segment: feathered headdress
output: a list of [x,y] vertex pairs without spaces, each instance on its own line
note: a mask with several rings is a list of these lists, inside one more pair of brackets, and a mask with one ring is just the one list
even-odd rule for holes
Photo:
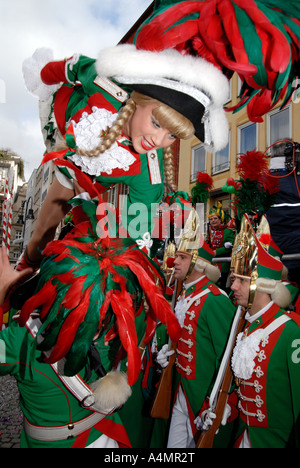
[[155,3],[154,13],[141,27],[136,36],[136,44],[137,48],[159,51],[169,48],[175,48],[183,54],[200,56],[218,68],[229,78],[237,72],[243,84],[240,96],[240,102],[233,111],[238,110],[247,105],[249,120],[262,122],[262,116],[284,98],[284,105],[291,99],[297,86],[297,79],[300,74],[299,62],[300,48],[300,5],[298,0],[218,0],[179,1],[161,0]]
[[252,151],[240,155],[240,161],[237,167],[237,172],[240,176],[239,182],[231,178],[227,180],[227,184],[223,186],[223,192],[234,193],[234,200],[232,204],[237,218],[240,221],[245,214],[256,214],[259,212],[262,214],[266,213],[274,201],[275,195],[279,190],[279,183],[277,179],[271,176],[268,166],[268,161],[267,157],[264,153],[257,151]]
[[213,180],[209,174],[201,172],[198,172],[197,177],[196,185],[191,189],[191,197],[192,205],[194,206],[198,203],[206,203],[209,197],[209,192],[213,187]]
[[[158,320],[167,325],[169,335],[175,341],[179,339],[180,329],[177,320],[163,294],[165,286],[164,279],[159,267],[144,254],[131,239],[108,238],[102,239],[97,235],[97,218],[96,213],[97,205],[93,202],[80,200],[81,205],[74,210],[74,215],[76,227],[62,240],[49,243],[44,252],[45,259],[41,266],[39,282],[36,293],[24,306],[18,319],[20,325],[24,326],[33,310],[39,309],[42,326],[38,334],[44,338],[38,346],[45,354],[45,363],[54,363],[66,357],[64,371],[65,375],[75,375],[85,366],[88,350],[98,332],[105,337],[105,342],[119,342],[118,348],[126,352],[128,359],[128,385],[134,384],[140,372],[141,362],[135,326],[135,317],[141,313],[144,294],[150,307],[146,317],[147,327],[144,342],[148,343],[152,337]],[[77,221],[85,216],[85,220],[77,225]]]

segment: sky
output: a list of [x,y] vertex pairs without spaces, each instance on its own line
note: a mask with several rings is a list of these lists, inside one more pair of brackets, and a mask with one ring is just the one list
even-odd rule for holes
[[153,0],[52,0],[47,2],[40,0],[0,0],[0,149],[8,149],[22,157],[25,164],[25,178],[27,182],[33,170],[40,165],[45,148],[40,127],[38,112],[38,100],[28,92],[25,86],[22,73],[22,64],[25,59],[31,56],[37,48],[44,47],[50,48],[53,52],[55,60],[60,60],[78,53],[96,58],[102,48],[113,46],[117,44],[145,11]]

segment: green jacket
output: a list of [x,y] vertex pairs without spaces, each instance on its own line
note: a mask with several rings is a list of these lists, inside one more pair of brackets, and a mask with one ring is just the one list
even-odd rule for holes
[[235,308],[227,296],[223,294],[218,287],[204,276],[195,284],[186,290],[185,296],[189,301],[185,316],[181,337],[178,342],[176,366],[177,381],[182,385],[188,404],[192,429],[196,432],[193,421],[199,414],[203,404],[212,389],[227,342],[235,312]]
[[[1,352],[0,375],[10,374],[16,378],[20,394],[20,406],[25,418],[33,425],[42,426],[61,426],[71,424],[91,415],[91,411],[85,409],[80,406],[79,402],[63,384],[50,365],[40,362],[41,352],[34,350],[34,338],[26,327],[21,328],[14,320],[10,326],[0,333]],[[117,412],[112,415],[108,416],[89,431],[83,447],[91,444],[103,434],[123,444],[130,446],[128,436]],[[78,438],[68,440],[52,442],[41,442],[28,437],[23,429],[21,437],[21,448],[71,448]],[[91,377],[87,382],[89,383],[97,379],[96,374],[92,373]],[[79,374],[85,380],[85,369]]]
[[[243,340],[239,345],[245,347],[243,352],[240,347],[236,356],[237,363],[233,368],[235,375],[239,380],[239,386],[238,390],[241,430],[241,436],[247,428],[252,448],[300,448],[300,320],[298,314],[293,315],[279,308],[276,304],[270,303],[270,308],[260,317],[248,326]],[[271,324],[274,328],[275,319],[286,316],[288,320],[273,331],[267,331],[264,336],[258,335]],[[248,341],[261,338],[254,358],[248,345]],[[253,368],[252,376],[242,375],[246,367]],[[240,365],[241,355],[244,355],[244,364]]]

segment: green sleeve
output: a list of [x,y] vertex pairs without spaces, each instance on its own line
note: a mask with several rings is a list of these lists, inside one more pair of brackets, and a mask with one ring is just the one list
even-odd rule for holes
[[231,242],[233,245],[235,237],[235,236],[232,230],[226,228],[224,231],[223,244],[223,246],[217,249],[216,250],[216,256],[228,255],[231,252],[232,248],[228,249],[227,250],[224,246],[226,242]]
[[17,375],[19,371],[21,364],[27,362],[27,355],[29,347],[28,345],[28,341],[30,337],[25,327],[21,328],[14,320],[8,327],[0,332],[0,375]]

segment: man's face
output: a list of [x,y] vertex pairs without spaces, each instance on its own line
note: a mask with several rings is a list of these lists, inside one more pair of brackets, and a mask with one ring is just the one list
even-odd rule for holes
[[216,229],[221,226],[221,221],[219,217],[220,216],[215,215],[211,217],[210,216],[210,221],[209,221],[212,228],[215,229]]
[[250,285],[250,278],[244,278],[237,276],[233,274],[232,277],[233,282],[231,288],[234,293],[238,305],[246,308],[247,307],[249,303]]
[[186,277],[188,273],[190,266],[192,257],[189,254],[181,252],[177,252],[174,264],[174,279],[183,281]]

